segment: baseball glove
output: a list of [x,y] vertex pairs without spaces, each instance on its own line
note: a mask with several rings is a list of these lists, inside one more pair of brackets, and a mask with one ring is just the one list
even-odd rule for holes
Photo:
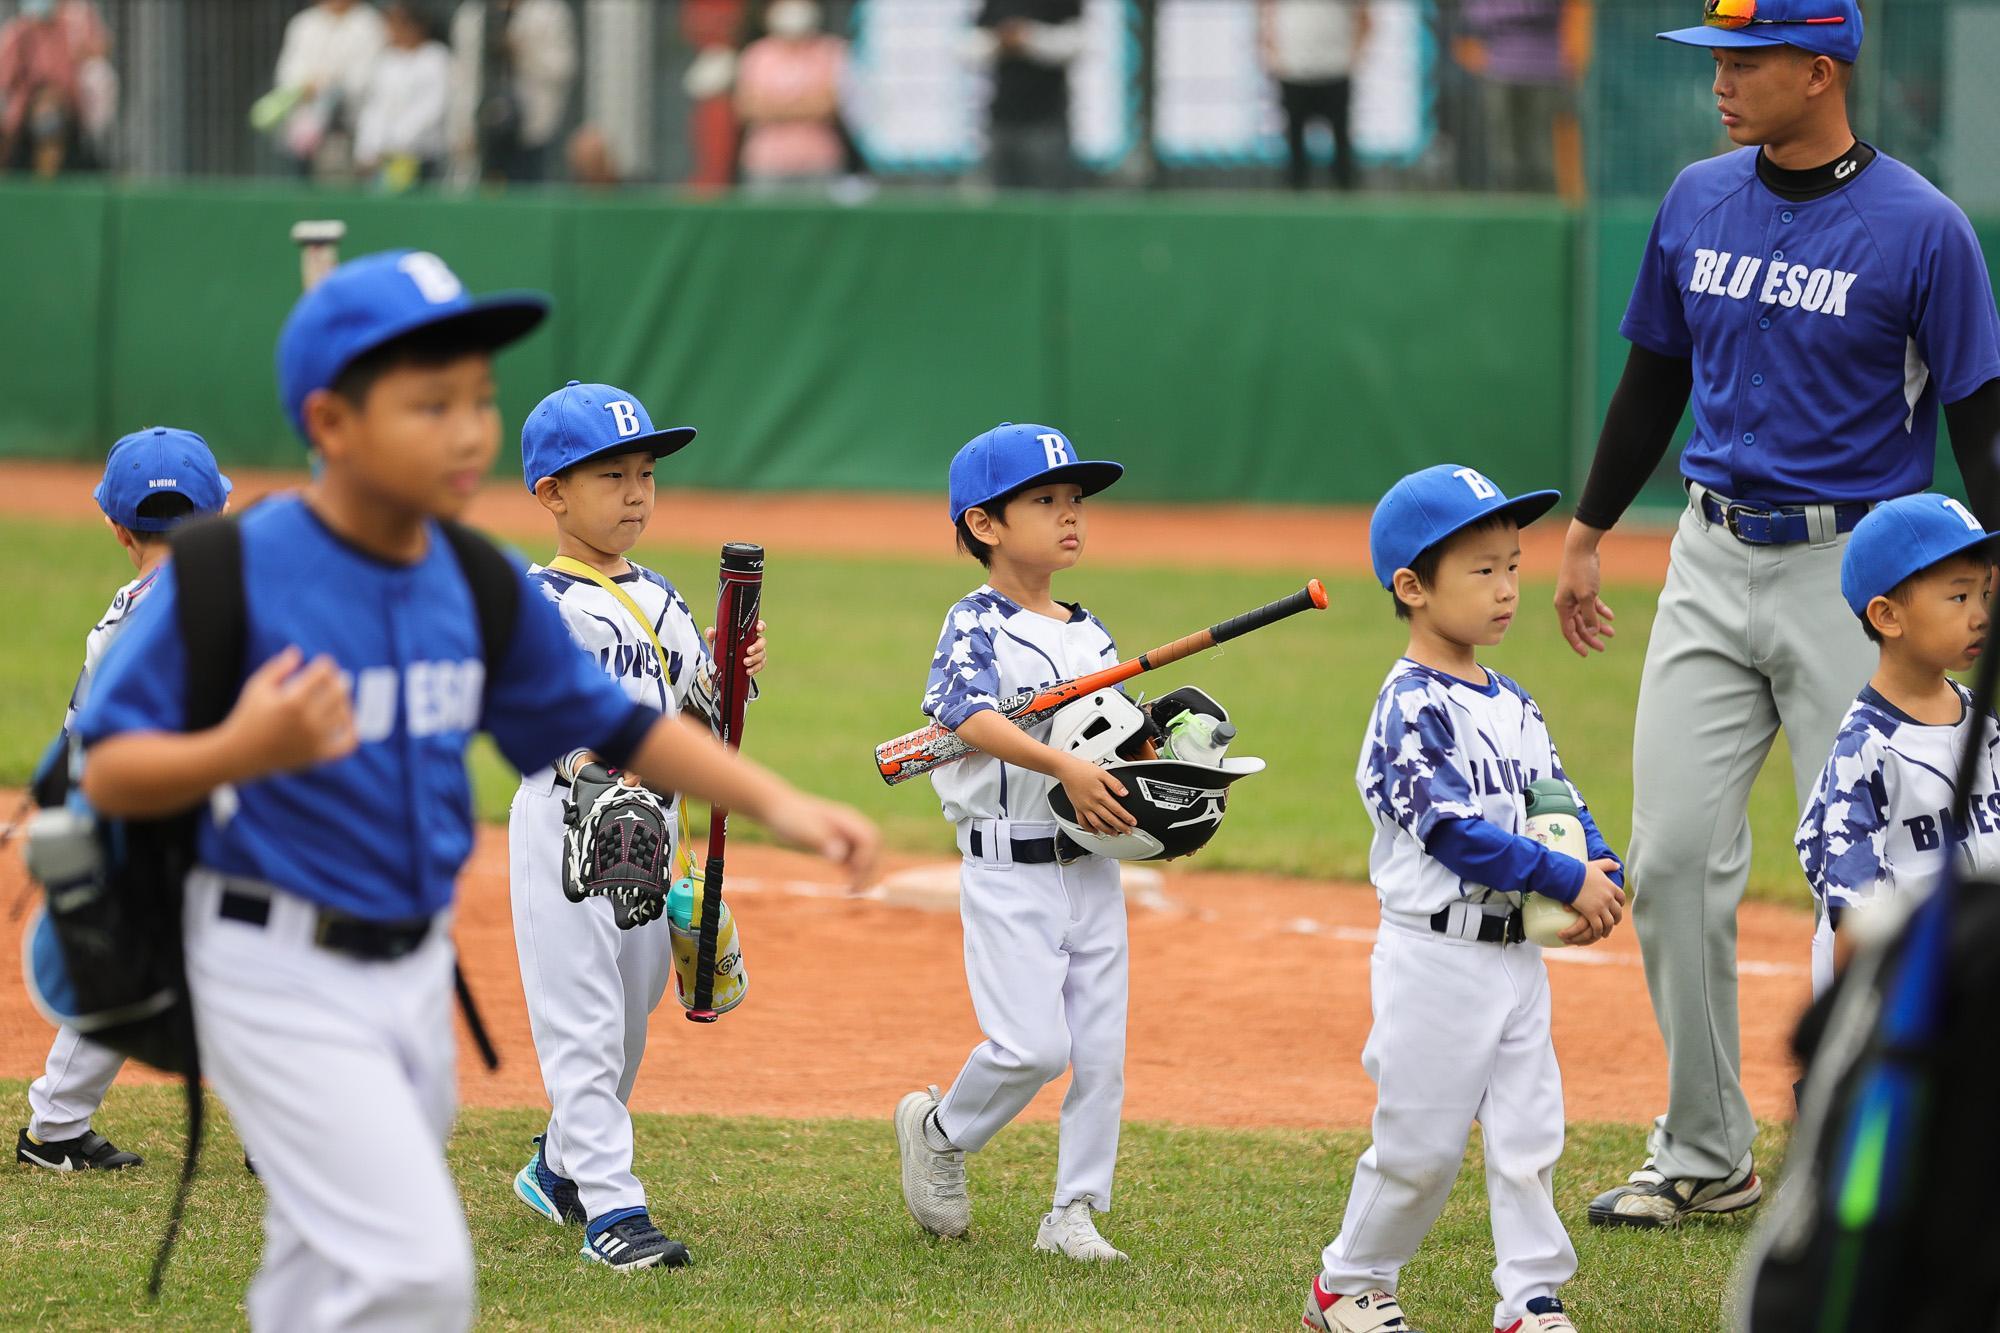
[[619,929],[634,929],[662,916],[675,875],[676,825],[666,800],[595,762],[578,771],[564,806],[563,890],[572,903],[599,896],[610,900]]

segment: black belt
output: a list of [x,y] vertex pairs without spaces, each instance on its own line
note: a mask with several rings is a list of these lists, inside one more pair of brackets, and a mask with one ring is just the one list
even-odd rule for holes
[[[1515,907],[1504,916],[1487,914],[1481,916],[1478,931],[1478,942],[1508,944],[1522,942],[1525,938],[1522,911]],[[1439,910],[1430,919],[1431,930],[1441,934],[1452,935],[1450,921],[1452,908],[1448,906]]]
[[[1056,840],[1052,837],[1035,839],[1011,839],[1011,859],[1014,863],[1031,864],[1055,863],[1058,859]],[[969,840],[970,854],[974,859],[987,860],[984,845],[985,840],[978,828],[970,830]]]
[[[367,961],[387,961],[402,958],[416,951],[426,941],[434,921],[431,917],[389,922],[370,921],[322,907],[315,908],[314,943],[320,947]],[[272,901],[267,897],[226,888],[220,894],[219,916],[262,928],[268,923]]]
[[[1700,498],[1700,510],[1706,521],[1723,526],[1737,540],[1750,545],[1778,545],[1803,543],[1812,539],[1807,515],[1803,507],[1793,506],[1766,507],[1726,499],[1704,489]],[[1826,504],[1834,513],[1836,535],[1851,532],[1872,507],[1864,502]]]

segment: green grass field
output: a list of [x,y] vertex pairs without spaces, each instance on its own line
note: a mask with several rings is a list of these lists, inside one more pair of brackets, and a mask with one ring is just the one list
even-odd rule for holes
[[[580,1229],[557,1230],[513,1199],[510,1183],[542,1121],[535,1111],[466,1111],[450,1149],[478,1255],[482,1328],[770,1327],[1241,1328],[1293,1326],[1320,1247],[1336,1232],[1362,1133],[1203,1130],[1127,1125],[1120,1164],[1119,1196],[1105,1233],[1134,1256],[1132,1265],[1087,1269],[1031,1252],[1035,1218],[1046,1206],[1054,1159],[1053,1125],[1016,1126],[971,1162],[975,1233],[967,1244],[923,1238],[902,1209],[890,1126],[882,1122],[637,1118],[638,1170],[665,1231],[689,1243],[696,1261],[688,1270],[620,1276],[579,1261]],[[11,1166],[0,1190],[0,1326],[206,1329],[241,1325],[240,1293],[256,1263],[262,1194],[225,1125],[214,1132],[161,1303],[146,1307],[143,1286],[177,1171],[182,1138],[178,1089],[117,1087],[99,1122],[150,1164],[122,1175],[62,1177]],[[1727,1282],[1748,1226],[1742,1218],[1691,1223],[1673,1234],[1603,1233],[1583,1224],[1584,1203],[1631,1168],[1637,1129],[1573,1125],[1556,1192],[1582,1265],[1564,1298],[1589,1333],[1721,1330]],[[1444,1216],[1402,1278],[1406,1309],[1432,1333],[1487,1329],[1493,1257],[1476,1140]],[[1770,1130],[1759,1144],[1760,1165],[1775,1168],[1781,1145]],[[0,1096],[19,1107],[25,1085],[0,1080]]]
[[[769,562],[764,605],[772,636],[772,662],[747,727],[747,752],[815,789],[854,803],[882,822],[893,846],[949,852],[951,840],[926,782],[886,789],[873,772],[872,745],[923,722],[917,707],[944,610],[978,581],[970,560],[787,559],[779,545]],[[1198,682],[1226,703],[1242,730],[1239,752],[1267,757],[1272,771],[1239,787],[1227,827],[1201,858],[1204,867],[1258,870],[1300,876],[1365,879],[1368,830],[1352,781],[1361,732],[1382,677],[1405,642],[1383,592],[1364,578],[1329,579],[1332,605],[1139,681],[1149,693]],[[0,782],[22,782],[58,724],[81,659],[83,638],[130,569],[100,525],[13,520],[0,533],[0,557],[10,570],[0,671],[11,687],[0,698]],[[1611,654],[1582,662],[1560,641],[1548,612],[1549,585],[1529,582],[1522,621],[1488,661],[1525,683],[1543,705],[1565,761],[1616,847],[1629,833],[1631,721],[1655,588],[1609,589],[1622,632]],[[1087,564],[1057,589],[1098,612],[1130,653],[1292,591],[1311,570],[1290,574],[1093,568]],[[1804,906],[1809,900],[1789,844],[1795,813],[1782,739],[1753,797],[1752,896]],[[684,583],[699,614],[708,610],[714,553],[648,545],[636,555]],[[514,787],[510,773],[484,749],[474,759],[481,814],[502,821]]]

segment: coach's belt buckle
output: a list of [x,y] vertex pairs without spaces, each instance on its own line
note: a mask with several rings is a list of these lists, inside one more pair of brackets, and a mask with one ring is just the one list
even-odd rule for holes
[[[1769,540],[1769,524],[1775,515],[1770,511],[1763,510],[1741,503],[1732,501],[1723,505],[1723,524],[1730,535],[1740,541],[1756,544]],[[1739,520],[1744,515],[1763,520],[1767,526],[1761,539],[1744,535]]]

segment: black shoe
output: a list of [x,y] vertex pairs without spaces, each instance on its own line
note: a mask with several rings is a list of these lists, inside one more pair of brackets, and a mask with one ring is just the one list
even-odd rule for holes
[[23,1127],[17,1141],[17,1163],[60,1172],[91,1170],[116,1170],[143,1165],[143,1159],[135,1153],[119,1149],[103,1136],[91,1130],[71,1139],[44,1142],[35,1138]]
[[666,1237],[656,1229],[644,1207],[612,1213],[609,1220],[592,1221],[587,1230],[587,1243],[581,1251],[582,1257],[621,1271],[632,1271],[653,1267],[682,1267],[689,1262],[686,1245]]
[[1665,1178],[1650,1157],[1642,1168],[1628,1177],[1628,1182],[1596,1197],[1587,1208],[1587,1218],[1591,1225],[1656,1229],[1671,1227],[1693,1214],[1727,1214],[1750,1208],[1760,1200],[1763,1186],[1751,1160],[1727,1177],[1713,1180]]

